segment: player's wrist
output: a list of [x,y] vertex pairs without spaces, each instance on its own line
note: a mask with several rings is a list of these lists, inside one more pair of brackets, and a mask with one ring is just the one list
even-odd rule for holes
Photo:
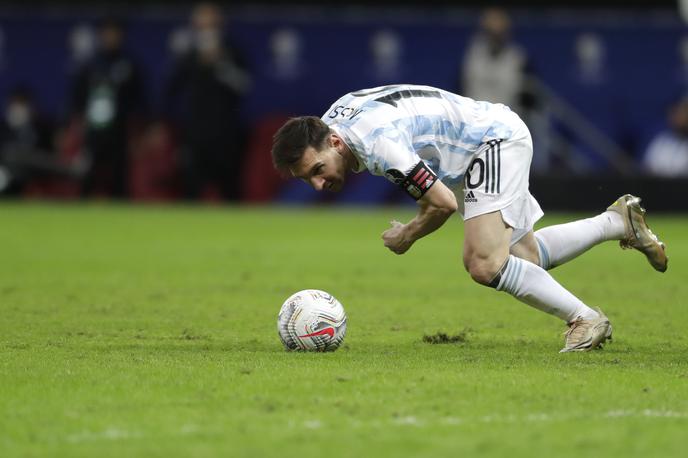
[[422,236],[422,225],[415,219],[408,223],[403,226],[402,232],[403,240],[407,243],[412,244]]

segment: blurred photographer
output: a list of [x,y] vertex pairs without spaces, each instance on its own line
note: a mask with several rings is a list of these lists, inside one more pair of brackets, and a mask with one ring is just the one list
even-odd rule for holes
[[10,92],[0,125],[0,193],[12,195],[20,194],[27,182],[34,178],[53,171],[56,167],[54,155],[52,148],[52,130],[47,122],[40,118],[35,107],[32,94],[27,88],[17,87]]
[[138,119],[144,110],[145,104],[141,72],[135,61],[124,49],[125,33],[123,24],[113,18],[107,18],[100,23],[98,29],[99,49],[92,59],[85,63],[76,75],[72,96],[73,114],[85,122],[85,155],[90,165],[83,184],[82,194],[89,195],[96,193],[121,198],[129,197],[129,140]]
[[244,59],[240,52],[223,34],[224,18],[218,6],[208,3],[201,3],[194,8],[191,15],[191,48],[179,57],[165,91],[166,113],[179,113],[178,123],[182,129],[181,167],[184,180],[184,194],[187,199],[198,199],[213,185],[225,200],[239,200],[240,173],[243,161],[245,132],[240,113],[244,98],[251,86],[251,78]]

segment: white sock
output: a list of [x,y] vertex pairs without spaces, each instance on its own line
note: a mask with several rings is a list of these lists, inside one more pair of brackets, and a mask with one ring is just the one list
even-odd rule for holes
[[607,211],[597,216],[569,223],[546,227],[535,232],[539,250],[540,266],[546,270],[565,263],[583,253],[592,247],[604,241],[611,240],[619,240],[623,238],[625,233],[623,218],[617,212]]
[[495,289],[507,292],[519,300],[537,309],[558,317],[567,322],[571,322],[578,317],[589,318],[595,318],[599,316],[597,312],[586,305],[557,282],[550,274],[540,267],[528,261],[510,255],[502,272],[500,281]]

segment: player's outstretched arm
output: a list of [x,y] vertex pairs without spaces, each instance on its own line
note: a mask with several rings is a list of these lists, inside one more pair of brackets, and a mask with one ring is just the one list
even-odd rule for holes
[[458,208],[456,198],[453,192],[438,180],[418,201],[419,208],[418,213],[409,223],[403,224],[397,221],[391,221],[392,227],[382,234],[384,245],[396,254],[403,254],[410,248],[415,241],[431,233],[443,225],[444,223]]

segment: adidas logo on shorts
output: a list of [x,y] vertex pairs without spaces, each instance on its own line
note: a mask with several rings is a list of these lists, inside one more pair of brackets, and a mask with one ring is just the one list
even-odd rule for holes
[[470,191],[465,195],[464,202],[477,202],[478,200],[475,196],[473,192],[474,191]]

